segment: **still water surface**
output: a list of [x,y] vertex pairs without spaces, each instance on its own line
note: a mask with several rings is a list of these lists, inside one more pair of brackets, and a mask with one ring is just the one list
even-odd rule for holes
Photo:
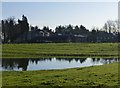
[[0,70],[6,71],[10,71],[14,70],[19,71],[25,70],[23,71],[30,70],[43,70],[58,69],[71,68],[80,67],[84,67],[97,65],[110,64],[108,63],[118,62],[120,59],[116,58],[43,58],[27,59],[23,59],[25,58],[20,59],[16,58],[18,59],[4,59],[2,60],[2,64],[0,64]]

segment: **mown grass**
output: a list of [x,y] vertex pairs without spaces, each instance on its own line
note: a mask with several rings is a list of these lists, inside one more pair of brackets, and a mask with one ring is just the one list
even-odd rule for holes
[[[45,88],[43,87],[51,88],[59,88],[63,87],[68,88],[77,88],[75,87],[84,88],[118,88],[119,84],[118,83],[118,63],[120,62],[115,62],[115,63],[103,65],[101,66],[95,66],[79,68],[66,69],[60,70],[49,70],[31,71],[3,71],[3,88],[10,88],[8,87],[15,88],[21,88],[25,87],[32,88]],[[42,87],[40,87],[41,85]],[[95,87],[96,86],[98,87]]]
[[120,43],[44,43],[42,44],[3,44],[2,47],[2,57],[5,58],[31,58],[48,57],[54,57],[52,56],[59,57],[118,57],[118,44]]

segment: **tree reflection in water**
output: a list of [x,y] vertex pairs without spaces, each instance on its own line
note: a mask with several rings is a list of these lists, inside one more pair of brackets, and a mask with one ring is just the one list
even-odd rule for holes
[[[88,58],[39,58],[32,59],[20,58],[21,59],[17,58],[15,59],[9,58],[11,59],[3,59],[2,62],[2,68],[5,70],[14,70],[15,68],[20,69],[21,67],[22,71],[26,71],[29,64],[30,63],[34,64],[35,62],[37,66],[38,62],[41,62],[42,61],[46,63],[46,61],[48,61],[52,62],[53,59],[55,59],[57,61],[62,62],[60,61],[64,62],[62,61],[68,61],[70,63],[74,62],[72,61],[79,62],[80,62],[80,64],[84,63]],[[90,58],[88,59],[91,59],[92,63],[95,63],[100,62],[104,64],[108,64],[113,62],[116,61],[118,62],[120,59],[116,58]]]

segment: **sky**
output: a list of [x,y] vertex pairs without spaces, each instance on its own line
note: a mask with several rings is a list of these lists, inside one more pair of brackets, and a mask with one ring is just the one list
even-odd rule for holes
[[0,0],[3,2],[118,2],[120,0]]
[[66,25],[70,24],[74,26],[77,25],[84,25],[87,29],[91,30],[91,29],[93,26],[101,28],[107,20],[116,20],[118,17],[118,2],[2,2],[2,19],[5,19],[11,16],[13,16],[17,19],[21,19],[21,17],[23,14],[27,17],[30,24],[31,25],[35,26],[36,24],[39,28],[43,28],[43,26],[48,26],[52,29],[55,29],[56,26],[61,25]]

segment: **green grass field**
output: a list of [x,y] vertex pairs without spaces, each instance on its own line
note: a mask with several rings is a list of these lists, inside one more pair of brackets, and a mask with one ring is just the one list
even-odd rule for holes
[[[115,62],[115,63],[99,66],[95,66],[80,68],[76,68],[57,70],[49,70],[29,71],[3,71],[3,77],[2,81],[3,87],[1,88],[25,88],[50,88],[74,88],[96,88],[92,86],[97,86],[97,88],[107,88],[108,88],[109,85],[109,88],[118,88],[118,63],[120,62]],[[44,43],[42,44],[3,44],[2,47],[2,57],[3,59],[8,58],[31,58],[50,57],[81,57],[79,58],[84,57],[110,57],[110,58],[114,57],[118,58],[118,44],[120,43]]]
[[[99,88],[115,88],[119,88],[114,86],[118,86],[118,62],[115,62],[115,63],[99,66],[95,66],[80,68],[65,69],[61,70],[50,70],[32,71],[3,71],[3,88],[10,88],[8,87],[15,88],[24,88],[18,86],[24,86],[26,88],[25,86],[27,86],[29,88],[42,88],[46,87],[51,88],[62,88],[60,87],[71,88],[69,87],[74,88],[76,86],[82,86],[78,88],[84,88],[85,86],[89,86],[86,88],[90,88],[90,86],[98,86],[96,87]],[[36,86],[43,86],[41,87],[34,87]],[[91,87],[93,88],[95,87]]]
[[41,44],[3,44],[2,47],[3,48],[2,51],[2,57],[5,58],[31,58],[48,57],[118,57],[118,44],[120,43],[45,43]]

